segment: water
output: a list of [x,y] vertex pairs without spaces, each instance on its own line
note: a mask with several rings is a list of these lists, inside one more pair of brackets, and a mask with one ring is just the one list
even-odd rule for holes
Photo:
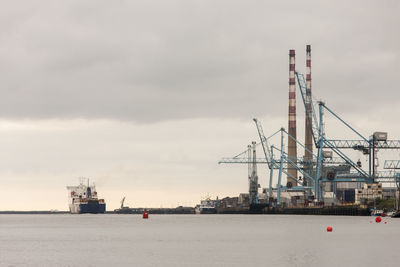
[[[397,245],[400,240],[400,219],[385,218],[380,224],[374,222],[372,217],[311,216],[289,215],[150,215],[149,220],[144,220],[138,215],[66,215],[0,215],[0,266],[181,266],[344,266],[398,266],[399,259]],[[333,226],[333,232],[329,233],[325,230],[328,225]]]

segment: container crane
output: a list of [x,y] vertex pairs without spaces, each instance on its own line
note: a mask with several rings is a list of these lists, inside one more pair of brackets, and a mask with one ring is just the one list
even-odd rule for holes
[[[269,195],[272,196],[272,187],[273,169],[275,169],[275,166],[279,166],[278,180],[277,189],[277,204],[280,205],[280,197],[282,188],[281,183],[282,173],[285,173],[286,175],[302,185],[296,188],[301,189],[305,189],[303,181],[298,179],[289,172],[287,171],[290,167],[295,169],[299,171],[304,177],[313,181],[315,179],[309,175],[303,168],[299,167],[298,163],[296,162],[284,152],[284,134],[286,134],[296,142],[301,145],[302,144],[292,137],[282,128],[277,132],[274,135],[279,132],[281,133],[281,146],[279,150],[272,145],[270,150],[268,143],[268,138],[265,137],[262,126],[258,119],[254,118],[253,121],[255,122],[260,139],[263,148],[264,154],[270,170]],[[274,150],[276,150],[280,153],[280,157],[279,164],[274,160],[273,153]],[[288,163],[288,167],[283,169],[284,162]],[[292,185],[288,183],[286,187],[291,189]]]
[[[334,152],[353,168],[358,172],[352,177],[355,177],[361,181],[370,183],[382,177],[382,174],[378,174],[375,169],[375,161],[376,153],[375,149],[400,149],[400,140],[384,140],[376,138],[375,134],[369,139],[366,138],[329,108],[322,101],[318,102],[319,110],[319,119],[318,121],[315,109],[314,104],[311,98],[307,97],[307,89],[304,75],[297,72],[295,73],[305,108],[307,112],[306,116],[312,117],[312,122],[310,125],[313,139],[318,151],[318,159],[317,163],[315,191],[319,200],[321,199],[321,192],[319,182],[326,179],[321,177],[321,172],[324,156],[322,149],[328,148]],[[326,138],[325,132],[323,126],[323,117],[325,110],[332,115],[354,133],[362,139],[359,140],[334,140]],[[369,155],[369,170],[365,171],[361,166],[350,159],[341,149],[351,149],[363,151],[363,154]],[[385,173],[383,176],[387,176]]]

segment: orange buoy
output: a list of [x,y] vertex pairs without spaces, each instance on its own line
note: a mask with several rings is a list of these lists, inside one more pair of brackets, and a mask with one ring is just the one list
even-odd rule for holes
[[375,223],[380,223],[382,220],[380,216],[377,216],[375,220],[377,222]]
[[332,232],[333,228],[330,226],[327,227],[327,232]]
[[148,219],[148,211],[145,209],[143,213],[142,219],[143,218],[144,219]]

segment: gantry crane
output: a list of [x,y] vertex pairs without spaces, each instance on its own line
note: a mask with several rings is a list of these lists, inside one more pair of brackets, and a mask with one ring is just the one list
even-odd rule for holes
[[[263,148],[265,158],[251,158],[249,150],[251,146],[249,146],[247,150],[231,158],[222,158],[219,162],[219,164],[223,163],[240,164],[248,164],[252,166],[251,164],[267,164],[270,171],[269,176],[269,181],[268,185],[269,189],[269,195],[271,198],[274,187],[272,182],[274,173],[274,169],[278,169],[278,179],[276,187],[277,191],[277,203],[280,204],[281,189],[290,189],[290,187],[282,187],[281,183],[282,173],[283,173],[294,179],[301,184],[301,186],[293,187],[292,190],[306,190],[310,196],[311,195],[310,186],[305,184],[301,178],[298,179],[292,176],[287,170],[292,168],[297,170],[303,175],[303,179],[305,178],[309,180],[312,186],[314,182],[314,177],[309,174],[305,169],[304,166],[310,164],[310,162],[306,161],[302,158],[291,159],[288,154],[284,150],[284,137],[291,138],[302,147],[306,149],[302,143],[290,136],[286,130],[282,128],[277,131],[269,137],[265,137],[261,124],[257,119],[253,119],[256,124],[261,142],[257,144],[253,144],[254,150],[256,145],[261,145]],[[346,163],[342,159],[337,157],[335,158],[324,158],[324,164],[329,165],[341,165]],[[281,136],[281,143],[280,148],[273,146],[269,146],[268,141],[271,138],[277,135],[279,132]],[[312,163],[314,166],[317,158],[317,156],[311,153],[312,157]],[[252,169],[249,166],[249,178]]]
[[[317,154],[315,155],[302,144],[290,135],[282,128],[269,137],[265,137],[261,124],[257,119],[254,119],[260,139],[260,144],[263,148],[264,158],[256,158],[255,148],[257,144],[253,143],[246,151],[232,158],[222,158],[218,163],[245,163],[249,164],[249,195],[254,204],[257,198],[255,196],[254,182],[257,176],[256,173],[256,164],[267,164],[270,171],[269,176],[269,195],[271,198],[273,187],[272,182],[274,169],[278,169],[277,198],[277,202],[278,206],[280,202],[280,195],[282,188],[286,189],[291,186],[282,187],[281,183],[282,173],[284,173],[302,185],[297,188],[311,191],[310,185],[313,187],[315,196],[319,202],[322,200],[322,192],[321,183],[326,182],[382,182],[395,181],[397,186],[400,186],[400,174],[393,170],[400,166],[400,161],[385,163],[385,169],[393,169],[389,171],[376,171],[375,161],[377,149],[400,149],[400,140],[389,140],[376,138],[375,133],[369,138],[365,137],[356,130],[328,107],[321,101],[318,102],[318,113],[316,110],[315,104],[309,94],[304,75],[296,71],[295,74],[305,109],[307,119],[312,123],[308,124],[311,129],[312,138],[317,149]],[[326,135],[324,127],[324,114],[327,112],[358,136],[359,140],[343,140],[329,139]],[[311,154],[311,159],[304,160],[300,158],[290,158],[284,150],[284,136],[291,138],[298,144]],[[322,177],[322,168],[327,164],[345,164],[357,171],[341,174],[335,174],[335,177]],[[369,163],[368,170],[364,170],[359,162],[355,162],[342,150],[351,149],[357,150],[368,156]],[[280,148],[268,145],[268,140],[280,132],[281,137]],[[291,168],[295,168],[303,175],[303,179],[309,181],[307,185],[286,171]],[[339,157],[325,157],[325,149],[333,151]],[[249,154],[245,157],[246,152]]]
[[[312,118],[312,122],[310,125],[314,143],[318,150],[318,154],[315,189],[316,194],[319,200],[321,199],[321,195],[320,182],[326,180],[325,178],[321,177],[321,172],[324,156],[323,149],[328,148],[334,152],[353,168],[358,172],[351,177],[337,177],[336,181],[354,178],[360,181],[371,183],[377,181],[382,181],[386,179],[396,178],[394,174],[381,173],[376,171],[375,165],[376,149],[400,149],[400,140],[381,140],[377,139],[375,133],[371,138],[367,139],[329,108],[321,101],[318,102],[319,110],[319,119],[318,121],[313,101],[307,95],[308,89],[303,74],[301,74],[296,71],[295,73],[304,105],[307,112],[306,116]],[[326,138],[323,119],[324,111],[326,111],[332,115],[360,138],[360,140],[333,140]],[[350,159],[341,149],[347,149],[349,148],[362,151],[365,154],[369,155],[369,170],[365,171],[361,166]]]
[[[255,122],[260,139],[263,149],[266,160],[269,164],[270,173],[269,190],[269,195],[272,196],[273,186],[272,188],[273,169],[279,166],[278,180],[277,189],[277,204],[280,205],[280,199],[282,186],[281,185],[282,172],[286,174],[289,177],[301,184],[294,189],[307,190],[310,196],[309,186],[303,182],[306,179],[311,182],[314,182],[314,177],[311,176],[310,173],[306,172],[304,168],[299,165],[300,162],[304,165],[308,163],[303,160],[297,158],[295,159],[291,158],[284,150],[284,137],[285,135],[293,140],[300,145],[305,149],[307,148],[300,142],[294,138],[282,127],[279,131],[281,134],[281,144],[279,149],[272,145],[269,150],[268,139],[270,139],[265,137],[262,126],[258,119],[254,118],[253,121]],[[294,168],[298,171],[303,175],[303,180],[295,178],[292,174],[286,170],[289,168]],[[279,163],[273,158],[274,151],[277,151],[280,155]],[[286,188],[292,188],[292,185],[288,183]],[[287,169],[284,168],[284,163],[287,163]],[[308,152],[312,155],[311,151]]]

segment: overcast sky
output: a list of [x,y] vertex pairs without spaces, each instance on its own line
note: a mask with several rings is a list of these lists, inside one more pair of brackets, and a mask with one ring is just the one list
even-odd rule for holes
[[[399,113],[399,55],[400,49],[399,18],[400,4],[395,1],[150,1],[0,1],[0,210],[21,209],[67,209],[67,185],[77,184],[79,175],[89,177],[96,182],[100,197],[105,197],[109,210],[118,207],[120,199],[126,195],[126,205],[135,206],[169,207],[178,205],[193,205],[208,193],[213,197],[233,196],[247,191],[247,166],[217,165],[222,156],[233,156],[243,151],[252,140],[257,140],[257,132],[251,119],[256,116],[262,121],[266,135],[287,124],[288,96],[288,49],[296,49],[297,69],[303,73],[305,69],[305,45],[312,44],[313,94],[349,121],[367,136],[376,130],[388,131],[390,139],[400,139]],[[298,97],[298,133],[301,138],[304,131],[303,108]],[[327,123],[331,133],[343,138],[349,137]],[[261,168],[260,183],[264,188],[267,173]]]

